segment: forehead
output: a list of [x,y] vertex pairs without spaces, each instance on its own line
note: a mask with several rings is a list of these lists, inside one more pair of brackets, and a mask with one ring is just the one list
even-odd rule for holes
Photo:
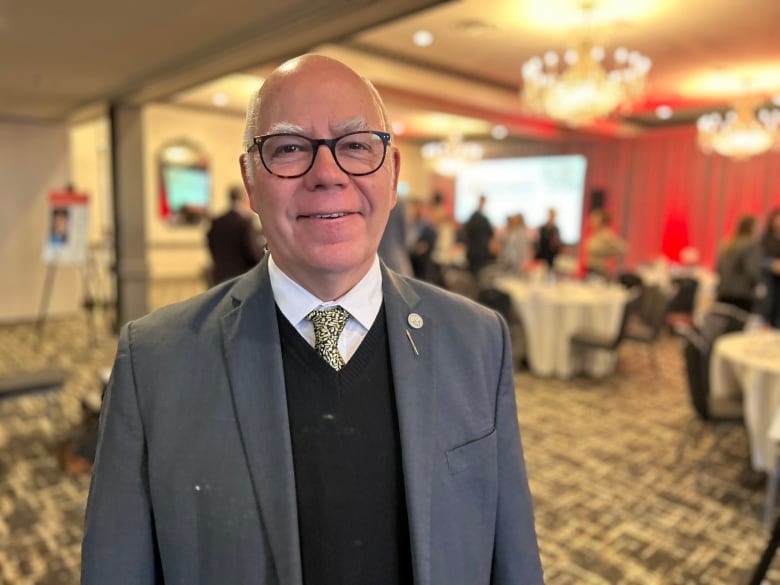
[[261,91],[257,130],[262,133],[281,125],[295,126],[310,132],[343,129],[344,125],[354,125],[354,120],[364,120],[367,128],[382,129],[382,116],[374,95],[365,82],[350,70],[343,68],[325,67],[315,68],[311,67],[269,79],[270,86]]

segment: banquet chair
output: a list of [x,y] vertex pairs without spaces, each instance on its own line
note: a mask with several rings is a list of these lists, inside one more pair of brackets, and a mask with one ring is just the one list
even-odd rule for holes
[[446,289],[476,301],[479,291],[479,286],[476,277],[468,269],[457,267],[448,267],[442,274],[443,281]]
[[617,279],[620,285],[630,290],[643,286],[643,281],[641,277],[637,273],[631,272],[622,272],[618,275]]
[[519,366],[526,357],[526,349],[525,336],[521,320],[512,307],[512,303],[510,295],[503,291],[493,287],[487,287],[479,290],[477,294],[477,301],[481,304],[497,311],[506,321],[508,325],[512,342],[512,355],[515,366]]
[[669,302],[669,298],[662,288],[658,286],[643,287],[638,303],[638,308],[634,319],[630,318],[626,326],[625,339],[647,345],[649,361],[654,372],[659,371],[655,349],[655,345],[666,324],[666,319]]
[[[737,398],[717,399],[710,396],[709,375],[709,359],[711,347],[714,339],[707,339],[693,327],[686,325],[678,326],[675,332],[680,336],[685,367],[685,377],[690,401],[695,417],[689,424],[677,449],[675,461],[678,463],[682,460],[686,446],[690,442],[698,443],[705,430],[709,427],[715,431],[714,440],[700,463],[700,470],[704,468],[709,460],[729,431],[735,427],[743,427],[744,421],[742,400]],[[700,428],[695,432],[691,429],[696,425]]]
[[699,285],[699,281],[695,278],[691,277],[674,277],[672,283],[674,292],[672,296],[669,300],[667,315],[666,319],[669,326],[673,329],[675,325],[692,324],[695,304],[695,300]]
[[623,308],[620,325],[616,334],[605,334],[601,332],[590,329],[581,329],[574,332],[570,339],[570,345],[572,354],[579,354],[585,357],[589,351],[598,350],[603,350],[617,353],[620,346],[625,341],[628,330],[628,324],[632,314],[636,312],[638,304],[641,299],[641,293],[640,289],[636,287],[630,290],[630,296]]

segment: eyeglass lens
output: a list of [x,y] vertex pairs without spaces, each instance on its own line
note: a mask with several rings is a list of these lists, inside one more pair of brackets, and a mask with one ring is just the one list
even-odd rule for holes
[[[280,134],[267,137],[262,144],[261,156],[264,163],[270,172],[280,176],[296,176],[304,173],[310,168],[317,153],[310,139],[295,135]],[[379,135],[368,131],[348,134],[337,139],[332,149],[337,163],[346,172],[352,174],[368,174],[377,170],[382,163],[385,153],[385,144]]]

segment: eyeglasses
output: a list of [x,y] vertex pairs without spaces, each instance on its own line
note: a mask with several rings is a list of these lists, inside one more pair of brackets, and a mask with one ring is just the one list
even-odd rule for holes
[[312,168],[320,146],[328,146],[338,167],[347,174],[354,176],[364,176],[376,172],[383,164],[392,137],[389,133],[377,131],[356,131],[331,139],[315,139],[291,133],[270,134],[253,138],[253,144],[247,150],[257,147],[263,165],[269,173],[281,178],[295,178],[303,176]]

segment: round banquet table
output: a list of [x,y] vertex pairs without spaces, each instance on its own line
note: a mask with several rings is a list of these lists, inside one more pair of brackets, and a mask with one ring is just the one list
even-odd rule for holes
[[628,299],[628,293],[623,287],[595,282],[565,281],[553,283],[530,283],[518,278],[504,277],[496,280],[495,287],[510,295],[515,311],[521,318],[526,338],[527,356],[530,369],[535,375],[568,378],[581,369],[587,374],[597,377],[607,374],[614,368],[615,356],[614,352],[598,351],[587,351],[585,364],[576,363],[571,354],[570,339],[576,330],[589,329],[611,335],[617,335],[620,324],[624,306]]
[[710,368],[710,393],[715,398],[725,398],[738,396],[742,393],[745,422],[749,437],[752,467],[759,472],[773,468],[773,442],[769,433],[774,416],[780,406],[780,332],[776,330],[753,330],[726,334],[716,339],[711,355]]

